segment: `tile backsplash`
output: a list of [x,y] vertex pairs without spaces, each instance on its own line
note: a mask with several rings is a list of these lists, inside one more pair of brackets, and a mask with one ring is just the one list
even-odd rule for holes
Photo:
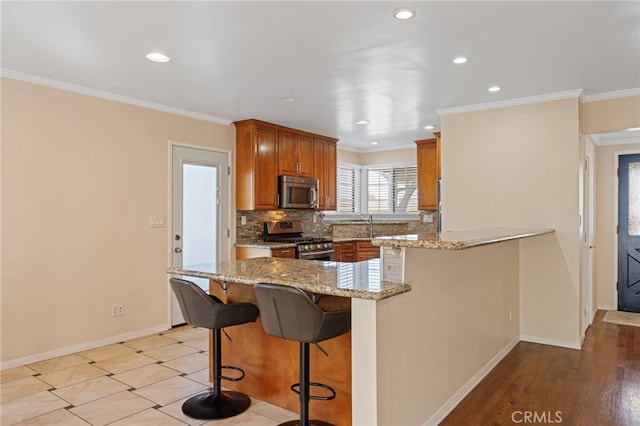
[[[310,210],[278,210],[274,211],[237,211],[236,218],[236,239],[238,243],[245,243],[263,240],[264,222],[271,221],[298,220],[303,222],[304,234],[308,236],[320,236],[336,238],[361,237],[368,237],[368,230],[366,221],[351,220],[347,221],[326,221],[323,213]],[[419,220],[404,220],[374,221],[374,234],[379,235],[396,235],[420,233],[436,233],[436,223],[426,223],[422,221],[423,214],[428,214],[433,212],[421,212]],[[246,219],[246,224],[242,225],[242,217]]]

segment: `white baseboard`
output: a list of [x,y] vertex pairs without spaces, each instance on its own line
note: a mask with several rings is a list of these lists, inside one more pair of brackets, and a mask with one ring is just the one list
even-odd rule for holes
[[561,347],[580,350],[581,349],[580,342],[577,343],[559,340],[551,339],[540,337],[535,336],[521,335],[520,337],[521,341],[548,345]]
[[150,335],[165,331],[171,328],[167,323],[150,328],[131,332],[83,343],[76,345],[36,354],[31,355],[2,362],[0,362],[0,370],[4,370],[53,358],[59,357],[108,345],[120,342]]
[[497,365],[515,346],[520,340],[516,338],[506,345],[474,375],[453,395],[427,420],[424,426],[428,426],[437,425],[460,403]]

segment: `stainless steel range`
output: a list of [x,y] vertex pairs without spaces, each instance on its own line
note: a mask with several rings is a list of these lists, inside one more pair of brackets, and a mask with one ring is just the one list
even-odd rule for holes
[[292,243],[296,243],[296,258],[310,260],[322,260],[329,261],[333,260],[334,249],[332,240],[324,237],[313,237],[303,236],[303,221],[274,221],[264,223],[264,240],[272,242]]

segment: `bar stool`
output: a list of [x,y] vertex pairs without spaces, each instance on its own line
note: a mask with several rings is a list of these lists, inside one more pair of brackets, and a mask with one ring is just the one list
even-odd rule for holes
[[[179,303],[183,315],[187,323],[195,326],[213,330],[213,389],[208,392],[191,397],[182,406],[183,414],[193,418],[207,420],[228,418],[239,414],[247,410],[251,402],[248,396],[237,391],[221,391],[221,379],[236,381],[244,379],[245,371],[238,367],[221,365],[221,329],[227,327],[255,321],[259,313],[258,308],[252,303],[232,303],[226,304],[213,295],[209,295],[193,282],[176,278],[171,278],[170,283]],[[229,368],[240,372],[241,376],[237,378],[222,377],[222,368]]]
[[[299,394],[300,406],[300,419],[283,423],[279,426],[290,425],[331,425],[330,423],[318,420],[309,420],[308,406],[310,400],[330,400],[335,398],[336,394],[334,389],[325,384],[309,381],[309,344],[318,342],[339,336],[349,331],[351,327],[351,312],[347,310],[329,312],[321,310],[304,291],[293,287],[259,283],[253,287],[265,332],[272,336],[300,342],[300,365],[299,370],[300,382],[292,385],[291,390]],[[310,386],[322,387],[330,392],[332,396],[320,396],[310,395]]]

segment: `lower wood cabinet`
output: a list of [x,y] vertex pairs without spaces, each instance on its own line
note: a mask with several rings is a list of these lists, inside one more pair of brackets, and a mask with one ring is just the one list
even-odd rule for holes
[[295,258],[295,247],[279,248],[275,248],[271,249],[268,247],[236,247],[236,259],[246,259],[260,257],[267,257],[290,258]]
[[380,256],[380,247],[374,245],[369,241],[362,240],[360,241],[344,242],[334,243],[334,260],[340,262],[356,262],[379,258]]
[[379,258],[380,256],[380,247],[372,244],[368,241],[356,241],[356,261],[362,261]]
[[356,248],[355,246],[355,242],[345,242],[335,243],[334,241],[334,260],[338,262],[355,262],[355,252]]

